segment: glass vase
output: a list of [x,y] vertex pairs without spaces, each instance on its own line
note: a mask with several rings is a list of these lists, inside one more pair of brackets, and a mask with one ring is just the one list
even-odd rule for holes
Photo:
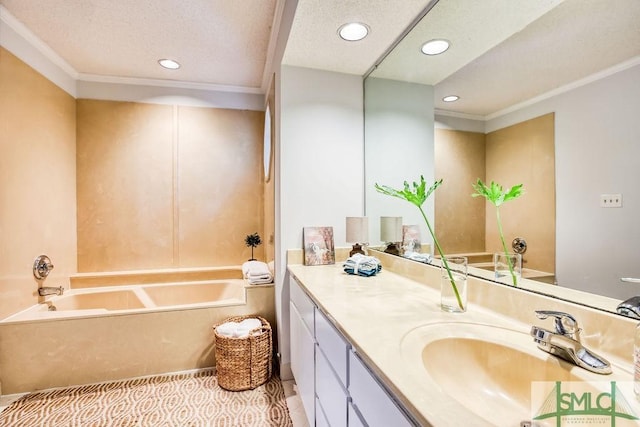
[[522,254],[514,253],[495,252],[493,258],[494,269],[495,275],[495,279],[500,282],[514,286],[518,286],[522,277]]
[[441,262],[441,310],[448,312],[461,313],[466,311],[467,307],[467,266],[468,262],[467,257],[459,256],[449,256],[444,258]]

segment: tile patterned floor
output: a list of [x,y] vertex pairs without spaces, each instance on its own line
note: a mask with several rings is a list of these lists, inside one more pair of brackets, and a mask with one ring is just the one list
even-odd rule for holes
[[[301,400],[297,392],[297,388],[294,380],[284,380],[282,383],[290,416],[294,427],[309,427],[309,425],[303,408]],[[14,401],[26,394],[26,393],[22,394],[10,395],[0,397],[0,413]]]

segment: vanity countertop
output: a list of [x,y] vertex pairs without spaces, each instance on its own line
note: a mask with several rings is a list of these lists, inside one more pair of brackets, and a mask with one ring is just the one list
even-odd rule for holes
[[[423,368],[403,350],[404,341],[411,331],[428,324],[442,323],[441,328],[456,328],[456,323],[490,325],[515,331],[528,335],[531,327],[528,319],[539,322],[532,314],[519,320],[495,310],[491,310],[473,301],[474,287],[487,286],[480,279],[469,278],[470,297],[467,313],[448,313],[441,310],[439,305],[440,291],[432,284],[434,280],[439,281],[439,269],[431,266],[422,266],[425,272],[425,283],[411,279],[412,275],[405,275],[384,269],[374,277],[363,277],[346,274],[339,263],[334,265],[310,266],[295,264],[288,266],[289,271],[319,307],[349,341],[360,356],[387,387],[421,425],[443,426],[460,425],[489,426],[494,424],[479,418],[436,386],[427,387],[416,372]],[[550,300],[549,307],[533,307],[543,296],[524,293],[516,289],[494,285],[498,292],[510,292],[516,294],[515,298],[530,298],[534,300],[521,303],[531,312],[536,308],[560,309],[562,303]],[[628,361],[605,354],[612,363],[628,368]],[[614,371],[617,380],[632,380],[628,372]],[[531,351],[544,353],[530,340]],[[451,369],[455,369],[456,354],[451,354]],[[583,370],[577,366],[568,370]],[[607,376],[605,380],[615,379]]]

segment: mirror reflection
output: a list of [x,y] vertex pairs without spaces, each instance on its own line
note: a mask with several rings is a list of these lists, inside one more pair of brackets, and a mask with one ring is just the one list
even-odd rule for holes
[[[633,0],[603,2],[596,0],[560,0],[539,2],[494,0],[485,2],[440,0],[365,78],[365,160],[366,212],[370,220],[370,236],[373,246],[380,231],[376,227],[379,216],[403,216],[405,224],[420,224],[422,242],[430,243],[421,219],[410,207],[375,193],[374,183],[400,187],[405,180],[416,180],[423,174],[428,182],[443,178],[443,184],[425,205],[426,214],[435,219],[435,229],[445,253],[477,254],[470,261],[478,275],[492,277],[481,269],[493,269],[486,257],[500,249],[494,207],[481,198],[472,198],[472,184],[479,178],[486,182],[495,181],[506,187],[523,183],[526,195],[500,208],[506,241],[523,238],[527,243],[522,276],[541,280],[538,291],[562,297],[564,287],[612,298],[613,303],[640,294],[638,284],[620,278],[640,278],[639,250],[636,243],[640,238],[640,202],[635,184],[640,181],[640,145],[636,144],[640,135],[640,26],[640,2]],[[421,54],[421,45],[430,40],[447,40],[450,47],[438,56]],[[444,102],[448,95],[460,97],[456,102]],[[616,304],[598,307],[615,311]]]

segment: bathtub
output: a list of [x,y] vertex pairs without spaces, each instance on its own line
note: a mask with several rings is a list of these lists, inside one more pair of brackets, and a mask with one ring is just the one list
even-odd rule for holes
[[230,279],[208,281],[168,283],[153,285],[123,285],[104,287],[96,287],[66,291],[63,295],[47,298],[46,302],[38,304],[5,319],[1,323],[6,323],[78,317],[107,316],[170,310],[191,309],[232,305],[243,305],[245,301],[245,287],[248,286],[243,279]]
[[0,394],[13,394],[49,388],[85,384],[179,371],[208,368],[215,366],[212,326],[230,316],[257,314],[268,320],[275,330],[275,297],[273,285],[249,285],[243,278],[240,269],[229,269],[224,275],[218,268],[211,272],[189,270],[181,275],[179,271],[132,272],[79,275],[70,279],[72,289],[59,296],[47,297],[45,301],[0,321]]

